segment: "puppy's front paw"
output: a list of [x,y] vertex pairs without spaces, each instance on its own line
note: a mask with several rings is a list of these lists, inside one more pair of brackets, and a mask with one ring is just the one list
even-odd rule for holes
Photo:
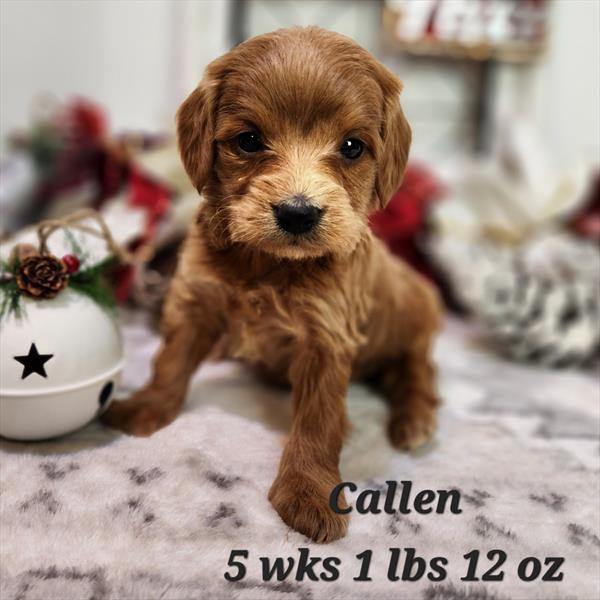
[[395,407],[392,411],[388,428],[389,439],[393,446],[401,450],[414,450],[429,440],[437,428],[437,408],[439,401],[435,399],[413,397],[401,406]]
[[[286,476],[279,475],[271,487],[269,494],[269,500],[284,522],[293,529],[307,536],[318,543],[327,543],[343,537],[346,533],[348,525],[348,516],[333,512],[329,505],[329,493],[339,480],[328,486],[315,485],[315,479],[303,477],[301,473],[294,473]],[[340,497],[340,504],[346,502]]]
[[178,408],[167,402],[156,397],[156,394],[145,391],[141,391],[125,401],[114,401],[100,418],[102,422],[112,428],[117,429],[134,436],[149,436],[159,429],[163,428],[174,420],[178,413]]

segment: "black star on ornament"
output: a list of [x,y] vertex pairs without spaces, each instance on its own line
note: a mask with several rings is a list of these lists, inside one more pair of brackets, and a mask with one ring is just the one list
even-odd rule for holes
[[14,359],[24,366],[21,379],[27,378],[31,373],[36,373],[47,379],[47,375],[44,366],[44,364],[54,356],[51,354],[39,354],[39,353],[34,342],[30,347],[28,355],[15,356]]

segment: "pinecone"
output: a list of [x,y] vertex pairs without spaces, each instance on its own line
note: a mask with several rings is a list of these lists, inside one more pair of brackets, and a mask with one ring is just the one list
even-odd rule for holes
[[67,284],[67,269],[63,262],[55,256],[49,255],[36,255],[25,258],[21,264],[16,277],[17,285],[22,292],[32,297],[37,298],[49,299],[55,297]]

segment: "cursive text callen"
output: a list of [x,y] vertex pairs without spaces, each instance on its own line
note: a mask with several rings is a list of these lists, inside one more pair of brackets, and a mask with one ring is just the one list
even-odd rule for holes
[[338,514],[346,514],[352,512],[354,507],[359,514],[378,514],[382,512],[389,514],[397,513],[408,514],[414,511],[421,514],[435,513],[442,514],[448,509],[453,515],[462,513],[460,506],[460,492],[456,490],[437,490],[423,489],[412,496],[412,481],[401,481],[401,490],[398,490],[398,481],[388,480],[385,489],[367,489],[359,493],[354,506],[346,506],[340,497],[344,488],[354,493],[358,489],[357,485],[351,482],[343,482],[339,484],[332,490],[329,501],[331,509]]

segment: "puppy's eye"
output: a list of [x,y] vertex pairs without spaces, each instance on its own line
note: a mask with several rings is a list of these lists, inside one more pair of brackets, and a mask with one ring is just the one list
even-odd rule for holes
[[237,142],[239,147],[243,152],[250,153],[254,153],[258,152],[264,148],[260,135],[254,132],[245,132],[237,135]]
[[342,143],[340,148],[340,152],[345,158],[352,159],[356,159],[360,157],[363,152],[364,147],[363,143],[359,140],[355,138],[346,138]]

